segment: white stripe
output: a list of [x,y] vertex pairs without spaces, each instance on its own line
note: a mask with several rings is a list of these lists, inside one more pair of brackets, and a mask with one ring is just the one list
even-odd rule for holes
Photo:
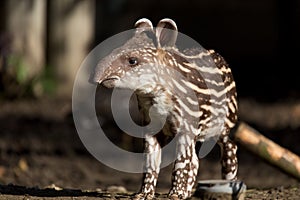
[[210,116],[206,118],[205,119],[200,121],[199,124],[202,125],[206,124],[211,120],[211,116]]
[[225,122],[230,128],[234,126],[235,124],[232,122],[227,118],[225,118]]
[[230,85],[226,87],[226,90],[229,91],[236,86],[234,80],[233,83],[232,81]]
[[182,84],[181,86],[174,78],[172,81],[179,90],[186,94],[187,94],[187,90],[183,87],[182,88]]
[[231,99],[235,106],[236,108],[237,106],[237,102],[235,96],[232,96]]
[[179,69],[187,73],[190,73],[192,71],[189,69],[184,67],[180,64],[176,65],[180,68]]
[[214,115],[219,117],[220,115],[221,114],[226,115],[227,113],[225,108],[216,108],[212,107],[214,108],[211,110],[212,115],[213,113]]
[[211,74],[218,74],[222,75],[223,74],[221,70],[219,69],[214,65],[212,66],[203,66],[199,67],[200,72],[210,73]]
[[196,136],[200,134],[200,129],[195,128],[193,125],[190,125],[190,128],[193,134]]
[[205,110],[208,111],[210,110],[211,106],[209,106],[205,104],[203,105],[200,106],[200,107]]
[[199,70],[199,66],[194,63],[184,62],[183,63],[183,64],[193,69]]
[[187,55],[180,52],[176,53],[178,54],[185,57],[185,58],[190,59],[201,59],[205,56],[209,56],[213,53],[215,52],[209,51],[204,51],[200,53],[195,55]]
[[205,110],[208,111],[209,111],[215,116],[219,116],[220,114],[224,114],[222,115],[226,114],[226,110],[223,108],[216,108],[212,105],[201,105],[200,107]]
[[226,94],[228,92],[233,88],[235,87],[235,82],[233,82],[223,90],[219,92],[216,91],[212,89],[210,90],[212,95],[216,96],[217,97],[221,97],[221,96]]
[[180,124],[178,125],[180,126],[176,127],[176,131],[179,132],[181,131],[183,127],[182,126],[182,120],[181,116],[180,116],[175,112],[172,113],[172,114],[175,119],[174,118],[175,122],[178,122]]
[[183,63],[193,69],[199,70],[201,72],[213,74],[218,74],[222,75],[223,74],[222,71],[213,64],[211,65],[213,66],[198,66],[197,64],[193,63],[185,63],[187,62]]
[[199,100],[195,101],[189,97],[186,98],[189,103],[193,105],[199,105],[198,101]]
[[208,89],[202,89],[200,88],[196,85],[190,82],[188,82],[184,80],[181,81],[187,86],[193,90],[197,91],[199,93],[203,94],[210,95],[210,93]]
[[208,82],[217,86],[224,86],[224,82],[216,82],[215,80],[205,79],[205,82]]
[[184,120],[185,131],[186,130],[191,131],[189,126],[186,120]]
[[228,105],[230,110],[234,113],[235,112],[235,108],[231,102],[229,102]]
[[195,57],[198,58],[200,57],[201,60],[204,56],[210,56],[211,54],[211,52],[207,51],[203,51],[205,52],[202,52]]
[[[198,111],[193,111],[189,108],[179,99],[177,100],[180,105],[188,114],[194,116],[192,117],[196,117],[199,118],[203,113],[204,112]],[[178,107],[177,109],[179,109]],[[176,106],[175,107],[176,109]]]
[[229,100],[228,98],[224,98],[220,101],[215,101],[217,100],[212,98],[209,100],[212,105],[224,105],[222,106],[227,105],[225,104],[230,101]]

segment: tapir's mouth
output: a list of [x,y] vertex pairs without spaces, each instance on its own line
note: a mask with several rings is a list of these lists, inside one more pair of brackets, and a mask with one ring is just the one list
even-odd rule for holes
[[110,88],[115,87],[115,82],[119,80],[119,77],[115,76],[114,76],[107,78],[100,82],[100,84],[104,85],[105,87]]

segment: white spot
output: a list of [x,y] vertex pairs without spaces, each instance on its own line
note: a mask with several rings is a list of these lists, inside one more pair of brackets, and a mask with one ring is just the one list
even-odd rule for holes
[[225,179],[227,180],[231,180],[235,178],[236,178],[237,170],[236,170],[234,171],[233,171],[225,175]]
[[227,161],[228,166],[229,165],[231,164],[231,160],[229,158]]
[[[176,163],[174,168],[176,169],[174,170],[182,169],[186,167],[186,164],[181,162],[177,163]],[[175,172],[178,174],[181,172],[179,171]]]
[[230,158],[232,155],[232,151],[228,151],[227,154]]
[[193,171],[195,175],[198,173],[198,168],[194,168]]
[[223,139],[223,143],[227,143],[228,141],[228,136],[225,136]]
[[191,169],[188,173],[189,176],[192,177],[194,176],[192,175],[194,175],[192,170]]
[[148,193],[150,192],[150,188],[146,188],[144,189],[145,191],[143,192]]
[[222,67],[222,72],[227,73],[231,73],[231,69],[230,68],[225,66],[224,64]]

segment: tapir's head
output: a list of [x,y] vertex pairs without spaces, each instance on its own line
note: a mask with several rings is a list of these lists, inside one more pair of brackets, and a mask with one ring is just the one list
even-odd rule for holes
[[143,84],[146,82],[151,83],[157,74],[153,73],[156,69],[153,68],[163,59],[166,51],[165,49],[174,46],[177,38],[177,28],[175,22],[170,19],[162,19],[154,30],[151,21],[144,18],[139,20],[135,24],[135,31],[132,37],[123,45],[115,49],[108,55],[101,60],[100,61],[91,76],[90,80],[95,83],[99,83],[108,88],[116,87],[132,89],[138,85]]

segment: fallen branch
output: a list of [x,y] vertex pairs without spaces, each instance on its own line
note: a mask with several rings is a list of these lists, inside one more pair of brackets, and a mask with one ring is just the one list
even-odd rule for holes
[[272,164],[278,167],[285,172],[300,180],[300,160],[299,156],[280,146],[264,136],[254,129],[248,125],[244,123],[240,123],[240,124],[236,132],[232,134],[235,141],[236,141],[255,154]]

